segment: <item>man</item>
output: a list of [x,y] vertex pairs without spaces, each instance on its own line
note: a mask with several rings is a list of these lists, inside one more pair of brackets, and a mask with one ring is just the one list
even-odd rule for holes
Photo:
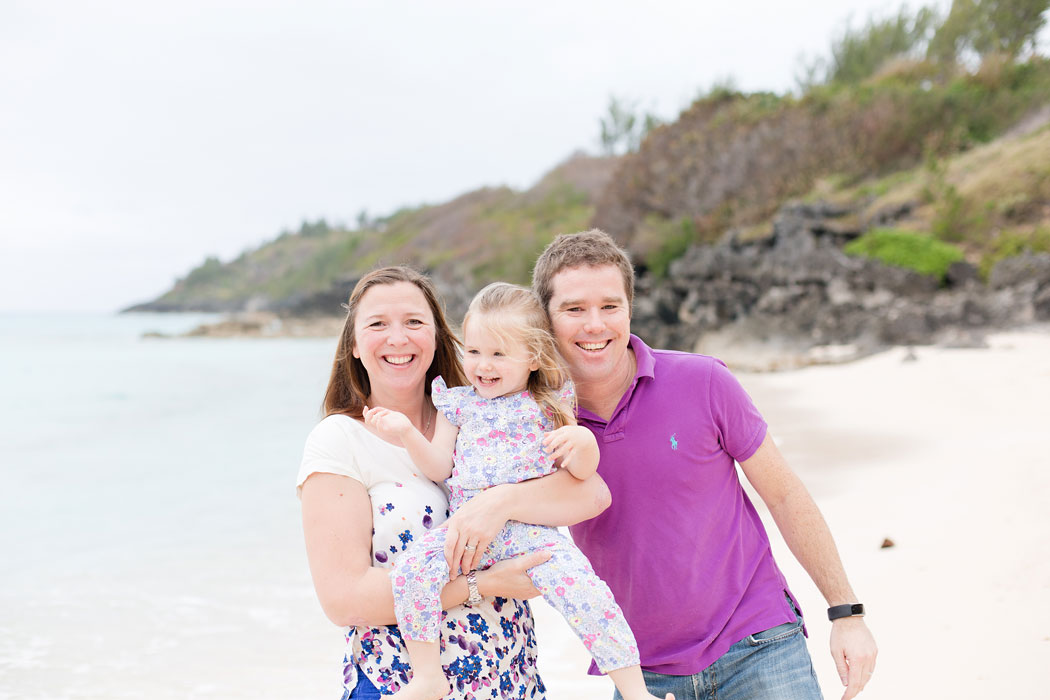
[[769,509],[787,544],[832,607],[831,648],[848,700],[862,690],[874,668],[876,648],[825,521],[804,486],[783,459],[749,397],[719,360],[700,355],[651,349],[629,331],[635,278],[629,258],[606,233],[595,230],[556,238],[538,258],[532,285],[548,313],[554,334],[576,384],[580,423],[595,432],[601,451],[599,471],[612,492],[612,506],[600,516],[571,528],[573,537],[613,592],[638,640],[647,686],[655,696],[673,692],[678,700],[694,698],[822,698],[806,648],[800,610],[770,552],[766,533],[738,478],[735,460]]

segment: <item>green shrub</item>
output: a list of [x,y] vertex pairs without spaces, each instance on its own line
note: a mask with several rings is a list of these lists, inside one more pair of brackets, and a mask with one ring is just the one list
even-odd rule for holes
[[973,221],[967,210],[967,203],[953,185],[947,185],[943,190],[941,198],[935,202],[934,217],[931,226],[931,231],[936,238],[944,241],[959,242],[967,239],[973,227]]
[[[662,236],[658,246],[647,257],[646,262],[649,269],[655,278],[662,279],[666,277],[671,262],[681,256],[697,238],[697,231],[694,221],[686,216],[679,219],[665,222],[660,228]],[[646,222],[651,224],[653,216]]]
[[962,251],[955,246],[939,241],[928,235],[896,229],[883,228],[872,230],[845,246],[844,251],[848,254],[876,259],[886,264],[912,269],[922,274],[933,276],[942,282],[951,263],[964,259]]
[[1001,260],[1020,255],[1026,252],[1050,252],[1050,228],[1042,227],[1030,232],[1005,231],[999,235],[982,258],[979,267],[980,273],[983,279],[987,280],[993,267]]
[[195,286],[205,286],[221,282],[224,275],[224,267],[217,257],[212,256],[208,256],[202,264],[190,271],[184,280],[185,285],[190,287]]

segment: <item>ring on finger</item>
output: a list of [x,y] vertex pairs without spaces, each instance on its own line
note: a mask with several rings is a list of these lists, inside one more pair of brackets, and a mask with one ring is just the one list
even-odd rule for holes
[[478,547],[474,544],[469,544],[465,546],[465,550],[474,550]]

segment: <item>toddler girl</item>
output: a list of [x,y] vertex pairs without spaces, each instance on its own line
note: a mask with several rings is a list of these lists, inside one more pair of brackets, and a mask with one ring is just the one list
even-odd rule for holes
[[[595,473],[599,454],[594,435],[574,421],[572,389],[540,303],[530,290],[499,282],[484,288],[473,300],[464,319],[464,369],[472,386],[447,388],[440,376],[432,382],[432,399],[438,412],[433,441],[428,441],[403,414],[383,408],[365,409],[365,422],[390,441],[401,443],[419,468],[433,481],[447,480],[452,512],[486,487],[543,476],[560,466],[581,480]],[[563,615],[626,700],[653,699],[644,686],[635,639],[606,584],[595,575],[584,555],[557,529],[509,521],[479,558],[470,550],[463,558],[481,568],[526,552],[546,547],[552,558],[527,572],[546,600]],[[393,696],[399,700],[437,700],[449,693],[450,687],[440,663],[441,590],[451,575],[444,553],[446,529],[431,530],[397,559],[391,573],[399,629],[410,657],[413,676],[409,684]],[[467,575],[471,603],[481,602],[472,569]]]

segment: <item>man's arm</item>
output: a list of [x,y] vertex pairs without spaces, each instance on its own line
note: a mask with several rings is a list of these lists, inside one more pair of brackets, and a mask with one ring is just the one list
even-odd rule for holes
[[[592,474],[588,479],[578,480],[567,471],[560,469],[546,476],[511,484],[502,484],[486,489],[461,506],[446,522],[449,530],[446,540],[445,553],[451,570],[460,565],[465,571],[480,565],[482,552],[509,520],[554,527],[573,525],[596,516],[611,505],[611,497],[608,487],[598,474]],[[467,543],[477,544],[476,550],[464,550]]]
[[[830,606],[859,602],[848,581],[835,544],[827,524],[805,486],[791,469],[768,433],[759,448],[749,459],[740,463],[744,474],[765,503],[790,550],[812,579]],[[861,617],[839,618],[832,623],[831,650],[841,680],[846,689],[842,700],[849,700],[862,690],[874,668],[877,650],[873,637]]]

